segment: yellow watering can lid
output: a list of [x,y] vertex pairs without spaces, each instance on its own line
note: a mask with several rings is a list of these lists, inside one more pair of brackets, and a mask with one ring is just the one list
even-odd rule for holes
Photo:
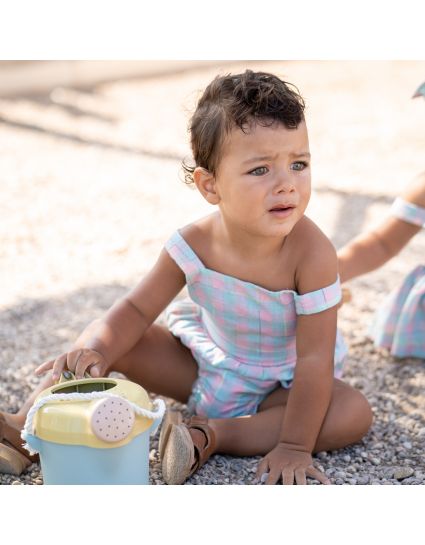
[[154,411],[147,392],[139,385],[127,380],[111,378],[87,378],[75,380],[72,373],[65,372],[59,383],[42,391],[37,398],[30,412],[33,418],[27,419],[25,431],[47,441],[64,444],[75,444],[98,448],[115,448],[129,443],[132,439],[150,428],[155,418],[162,416],[163,411]]

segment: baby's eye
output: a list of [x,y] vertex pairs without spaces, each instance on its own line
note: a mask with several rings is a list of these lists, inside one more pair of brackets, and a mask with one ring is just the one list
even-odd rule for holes
[[308,163],[303,161],[298,161],[293,163],[292,162],[291,169],[294,170],[299,171],[303,170],[308,167]]
[[251,174],[255,176],[261,176],[265,175],[268,171],[268,168],[263,166],[262,167],[258,167],[250,171],[249,174]]

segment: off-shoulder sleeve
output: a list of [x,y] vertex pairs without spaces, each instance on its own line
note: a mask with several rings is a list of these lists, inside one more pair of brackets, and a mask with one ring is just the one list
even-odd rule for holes
[[181,269],[184,273],[188,282],[192,281],[203,267],[202,263],[192,249],[178,231],[176,231],[165,244],[165,248],[171,257]]
[[336,282],[328,286],[315,291],[306,293],[301,295],[295,294],[295,301],[296,313],[299,315],[307,315],[321,312],[338,304],[342,298],[342,294],[339,277],[338,275]]
[[425,208],[419,206],[404,200],[399,197],[396,198],[391,207],[390,212],[392,215],[407,222],[421,227],[425,227]]

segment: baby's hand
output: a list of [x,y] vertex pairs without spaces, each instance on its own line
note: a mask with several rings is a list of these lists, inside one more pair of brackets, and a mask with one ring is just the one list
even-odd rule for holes
[[87,349],[79,348],[63,354],[56,359],[47,361],[42,364],[35,370],[35,374],[40,375],[52,368],[52,377],[54,381],[58,380],[64,370],[68,370],[72,372],[77,379],[83,378],[86,371],[93,377],[97,377],[104,376],[107,370],[108,366],[106,359],[98,352],[91,349]]
[[268,473],[268,476],[264,484],[276,484],[281,477],[282,483],[286,485],[299,484],[305,485],[307,476],[315,479],[324,484],[330,484],[329,479],[320,471],[313,466],[313,461],[310,453],[290,448],[282,443],[278,443],[278,445],[261,460],[258,467],[256,475],[257,479],[262,480],[262,476]]

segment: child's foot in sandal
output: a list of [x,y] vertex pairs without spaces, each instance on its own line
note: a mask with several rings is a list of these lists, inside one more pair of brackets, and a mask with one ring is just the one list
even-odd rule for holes
[[39,462],[39,454],[30,455],[24,447],[24,442],[21,436],[21,430],[14,427],[14,426],[8,422],[11,418],[9,414],[9,417],[6,413],[0,412],[0,443],[4,443],[5,445],[15,449],[21,454],[32,462]]
[[183,420],[182,419],[182,415],[179,411],[175,411],[167,410],[165,416],[161,425],[161,428],[158,445],[159,456],[161,461],[162,461],[164,453],[165,447],[168,441],[172,425],[175,424],[181,424]]
[[22,454],[11,445],[4,442],[0,443],[0,473],[4,473],[16,475],[20,475],[24,470],[32,464],[31,460]]
[[182,423],[178,424],[171,424],[168,439],[163,450],[162,467],[162,472],[164,480],[167,484],[181,484],[205,463],[214,452],[215,446],[215,435],[206,418],[196,416],[192,417],[188,425]]

